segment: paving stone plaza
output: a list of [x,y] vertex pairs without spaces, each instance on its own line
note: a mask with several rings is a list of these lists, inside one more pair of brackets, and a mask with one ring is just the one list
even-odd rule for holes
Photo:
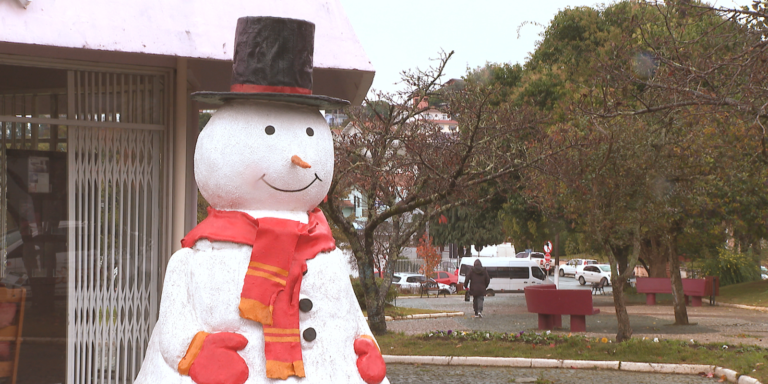
[[483,367],[415,365],[401,364],[391,364],[387,366],[388,376],[392,384],[405,383],[434,383],[449,384],[484,383],[488,384],[527,383],[546,383],[569,384],[592,384],[617,382],[639,384],[656,384],[669,383],[692,384],[705,383],[709,384],[716,383],[716,379],[690,375],[664,374],[653,374],[607,370],[551,369]]
[[[598,383],[611,382],[638,383],[717,383],[718,379],[692,375],[629,372],[617,370],[516,368],[497,367],[420,365],[412,364],[388,364],[388,376],[392,383],[508,383]],[[710,306],[707,302],[701,307],[688,307],[689,320],[696,325],[680,327],[672,325],[674,318],[672,306],[663,303],[655,306],[637,305],[627,306],[635,337],[692,340],[703,343],[720,342],[731,344],[753,344],[768,348],[768,316],[765,312],[720,306]],[[507,293],[485,298],[484,318],[473,318],[471,305],[458,295],[436,298],[399,298],[396,305],[404,307],[443,310],[447,312],[463,311],[465,316],[412,320],[401,320],[388,322],[388,331],[418,334],[434,330],[516,332],[537,328],[537,316],[526,311],[524,294],[520,293]],[[595,307],[600,308],[600,314],[587,317],[587,336],[614,338],[617,331],[617,325],[612,298],[608,289],[608,294],[593,297]],[[567,327],[568,319],[565,315],[562,323]],[[569,332],[565,330],[555,332]]]

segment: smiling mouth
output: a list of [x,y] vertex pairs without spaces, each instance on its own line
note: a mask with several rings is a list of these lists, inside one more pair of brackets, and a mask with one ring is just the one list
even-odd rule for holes
[[315,177],[309,184],[302,188],[293,190],[290,190],[278,188],[272,185],[268,182],[267,182],[265,178],[266,174],[265,174],[259,179],[261,180],[272,189],[282,192],[299,192],[305,190],[311,186],[315,181],[322,181],[316,173],[314,175]]

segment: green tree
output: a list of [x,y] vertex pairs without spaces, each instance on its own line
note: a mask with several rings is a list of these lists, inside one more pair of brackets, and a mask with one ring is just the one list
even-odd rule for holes
[[436,244],[446,245],[453,244],[461,248],[474,245],[476,250],[481,250],[484,246],[499,244],[506,240],[498,214],[504,199],[500,194],[487,188],[482,188],[479,194],[483,196],[493,196],[485,203],[462,206],[447,210],[430,222],[430,235]]
[[[672,194],[691,188],[674,174],[687,154],[681,154],[679,142],[666,139],[673,132],[677,138],[684,137],[682,124],[632,116],[606,122],[596,119],[584,106],[596,109],[607,101],[599,97],[609,89],[606,79],[596,76],[595,66],[610,60],[619,67],[631,62],[613,55],[617,46],[642,50],[642,44],[631,39],[638,29],[632,21],[646,16],[644,10],[627,1],[599,9],[585,8],[567,9],[557,14],[544,34],[544,38],[526,67],[527,72],[517,96],[522,103],[527,103],[552,113],[552,122],[543,133],[548,139],[540,141],[542,150],[555,146],[576,148],[548,160],[537,168],[537,173],[528,175],[533,193],[529,195],[550,218],[560,216],[589,236],[593,245],[600,248],[611,264],[614,301],[619,327],[617,339],[621,341],[631,337],[632,332],[623,297],[623,288],[641,252],[643,240],[650,234],[661,232],[669,262],[677,263],[676,236],[682,226],[680,212],[674,208],[684,194]],[[676,323],[688,323],[683,301],[676,300]],[[682,299],[682,289],[678,275],[674,285],[675,297]]]

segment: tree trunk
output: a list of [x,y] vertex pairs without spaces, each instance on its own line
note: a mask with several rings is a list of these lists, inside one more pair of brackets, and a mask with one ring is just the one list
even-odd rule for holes
[[631,327],[624,296],[624,287],[626,283],[626,277],[621,273],[624,272],[628,263],[628,258],[625,252],[618,252],[619,254],[610,251],[609,258],[611,264],[612,274],[612,294],[614,299],[614,303],[618,324],[618,330],[616,338],[617,342],[621,342],[630,339],[633,332]]
[[[636,265],[638,259],[641,251],[640,230],[639,225],[634,228],[634,235],[633,242],[631,247],[617,248],[615,252],[613,247],[605,240],[599,232],[597,234],[599,240],[603,243],[603,247],[608,256],[612,272],[611,277],[612,291],[616,316],[617,317],[618,327],[616,338],[617,342],[621,342],[630,340],[633,332],[631,326],[624,295],[624,288],[631,274],[632,268],[626,267]],[[619,264],[623,266],[624,271],[619,271]],[[631,248],[631,253],[627,252]]]
[[381,335],[386,333],[387,327],[385,319],[384,308],[385,304],[384,300],[380,300],[380,289],[383,287],[377,286],[374,276],[370,267],[365,265],[360,265],[363,263],[358,263],[360,281],[365,297],[367,311],[368,321],[371,331],[376,335]]
[[[359,279],[365,298],[369,326],[372,332],[376,335],[381,335],[386,333],[387,326],[385,321],[384,308],[385,303],[380,291],[381,287],[377,284],[372,266],[374,265],[374,252],[372,235],[370,238],[366,238],[361,254],[356,254],[356,257],[358,265]],[[387,262],[387,270],[385,280],[390,281],[392,274],[392,266]]]
[[675,318],[675,325],[689,325],[682,281],[680,270],[679,260],[675,250],[675,238],[670,236],[668,247],[668,255],[669,259],[673,301]]
[[378,304],[375,300],[372,302],[366,298],[368,308],[367,312],[369,325],[371,330],[374,335],[382,335],[386,334],[387,328],[385,318],[384,310],[384,306]]
[[616,342],[622,342],[631,339],[633,331],[632,330],[626,306],[624,294],[623,293],[626,280],[619,277],[612,280],[613,287],[612,291],[618,324],[618,329],[616,337]]

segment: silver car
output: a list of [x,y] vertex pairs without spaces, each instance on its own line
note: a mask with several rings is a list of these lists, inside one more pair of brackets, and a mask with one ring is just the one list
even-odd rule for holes
[[588,265],[577,270],[575,277],[581,285],[585,285],[587,282],[594,283],[602,282],[603,286],[607,286],[610,285],[611,277],[611,269],[609,264],[596,264],[594,265]]

